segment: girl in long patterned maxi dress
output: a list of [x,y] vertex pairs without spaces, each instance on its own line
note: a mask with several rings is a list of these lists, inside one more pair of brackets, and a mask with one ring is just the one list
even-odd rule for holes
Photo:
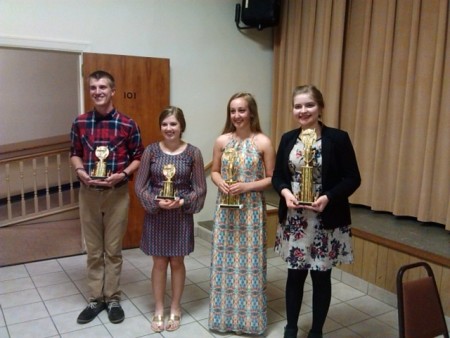
[[[328,127],[319,121],[325,105],[320,91],[314,86],[307,85],[295,88],[293,94],[293,115],[301,127],[283,134],[278,149],[272,182],[275,189],[280,194],[279,219],[275,246],[275,250],[287,262],[288,274],[285,293],[287,324],[284,330],[284,338],[297,338],[298,322],[302,301],[304,283],[309,272],[313,286],[313,321],[307,338],[321,338],[331,299],[331,268],[340,263],[351,263],[353,258],[351,247],[350,228],[351,218],[348,197],[359,187],[361,179],[354,150],[348,134],[344,131]],[[318,137],[312,145],[314,157],[313,162],[313,185],[316,197],[310,205],[303,205],[297,200],[300,187],[302,167],[306,165],[305,156],[305,143],[300,134],[309,129],[314,130]]]
[[[274,152],[270,139],[262,133],[259,124],[256,102],[249,93],[237,93],[229,100],[227,110],[227,121],[222,135],[218,137],[214,146],[212,174],[212,179],[219,189],[214,221],[211,272],[209,326],[211,330],[223,332],[235,332],[253,334],[261,334],[265,331],[267,323],[266,310],[266,228],[266,207],[263,192],[270,184],[274,163]],[[242,205],[241,209],[220,207],[226,194],[238,197],[238,202]],[[234,149],[237,154],[230,164],[230,157],[225,155],[228,149]],[[232,178],[238,183],[228,184],[230,168],[235,168],[235,174]]]

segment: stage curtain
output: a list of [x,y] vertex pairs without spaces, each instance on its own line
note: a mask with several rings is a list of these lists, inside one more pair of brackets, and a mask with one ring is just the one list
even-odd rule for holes
[[280,24],[275,33],[274,48],[274,88],[272,126],[272,137],[277,145],[283,132],[297,127],[297,123],[292,119],[292,91],[295,86],[305,84],[315,84],[322,92],[326,100],[327,109],[323,118],[327,124],[337,126],[339,122],[339,110],[342,75],[346,0],[324,0],[320,1],[304,0],[282,1]]
[[[395,215],[416,217],[419,221],[444,224],[450,231],[450,94],[450,39],[449,0],[372,0],[338,1],[324,0],[310,1],[285,0],[282,4],[281,25],[276,29],[272,136],[276,144],[283,132],[292,129],[291,98],[292,89],[298,84],[313,83],[323,92],[326,106],[323,120],[326,124],[349,131],[356,151],[362,175],[362,185],[351,198],[352,203],[369,206],[373,210],[390,212]],[[324,33],[324,27],[329,27],[329,34]],[[344,22],[338,23],[340,17]],[[336,47],[341,44],[342,50]]]

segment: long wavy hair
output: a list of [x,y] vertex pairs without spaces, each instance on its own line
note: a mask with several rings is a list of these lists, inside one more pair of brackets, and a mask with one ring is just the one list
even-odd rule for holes
[[231,96],[228,102],[227,107],[227,116],[225,125],[223,129],[222,134],[224,134],[236,131],[235,127],[231,121],[230,112],[230,106],[232,101],[239,98],[243,98],[247,102],[250,113],[250,127],[252,132],[262,132],[259,119],[257,104],[255,99],[252,94],[244,92],[238,92]]

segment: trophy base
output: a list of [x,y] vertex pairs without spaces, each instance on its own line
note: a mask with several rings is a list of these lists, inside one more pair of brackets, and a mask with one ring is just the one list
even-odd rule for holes
[[303,201],[299,201],[295,204],[298,205],[312,205],[313,202]]
[[220,204],[219,206],[220,208],[229,209],[242,209],[243,207],[243,205],[241,204]]
[[174,200],[178,198],[175,196],[166,196],[158,195],[154,198],[157,200],[164,200],[162,199],[170,200]]
[[90,176],[91,179],[105,180],[107,177],[108,176]]

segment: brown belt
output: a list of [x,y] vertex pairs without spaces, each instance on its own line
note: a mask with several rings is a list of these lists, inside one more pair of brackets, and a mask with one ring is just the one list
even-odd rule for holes
[[128,181],[122,181],[120,182],[114,186],[113,187],[96,185],[84,185],[87,189],[97,191],[104,191],[118,188],[128,183]]

